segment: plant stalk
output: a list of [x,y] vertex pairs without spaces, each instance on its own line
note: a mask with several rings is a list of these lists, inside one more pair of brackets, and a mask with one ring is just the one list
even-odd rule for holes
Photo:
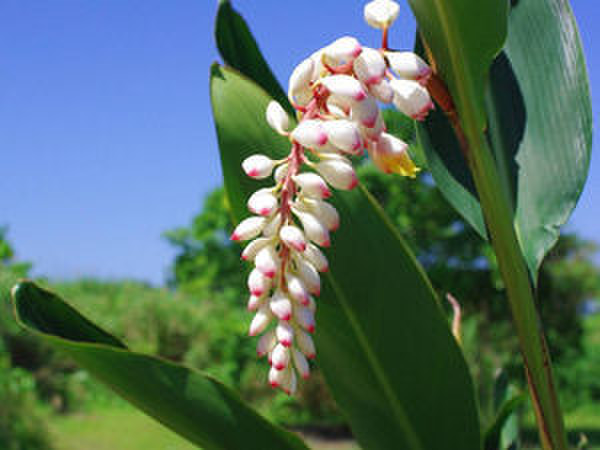
[[506,289],[508,298],[519,340],[531,397],[534,408],[543,450],[567,450],[567,444],[563,418],[554,384],[551,364],[543,331],[535,304],[533,290],[524,258],[521,251],[515,230],[509,200],[503,187],[490,149],[485,135],[478,125],[475,115],[465,107],[461,120],[464,130],[468,147],[463,150],[474,179],[487,227]]

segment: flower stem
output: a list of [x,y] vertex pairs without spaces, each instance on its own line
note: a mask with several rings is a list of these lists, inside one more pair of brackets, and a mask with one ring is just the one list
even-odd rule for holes
[[467,140],[468,147],[464,152],[473,176],[493,248],[496,254],[500,271],[505,284],[516,330],[518,335],[531,397],[534,407],[543,450],[567,450],[567,445],[563,419],[554,384],[551,364],[543,332],[535,305],[533,290],[523,255],[520,248],[513,223],[513,217],[505,191],[502,187],[497,168],[483,131],[479,128],[475,115],[466,107],[461,120]]

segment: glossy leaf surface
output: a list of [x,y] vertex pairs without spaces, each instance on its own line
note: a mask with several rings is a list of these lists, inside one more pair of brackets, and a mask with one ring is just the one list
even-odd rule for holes
[[38,287],[34,283],[26,281],[15,286],[13,294],[17,319],[23,327],[74,359],[78,364],[135,406],[193,443],[205,449],[227,450],[232,449],[307,449],[298,437],[271,424],[243,403],[235,393],[215,379],[190,369],[156,357],[128,351],[124,344],[95,325],[54,294]]
[[[558,238],[559,228],[567,221],[583,188],[589,165],[591,145],[591,109],[585,64],[575,21],[567,2],[560,0],[519,0],[510,10],[508,34],[503,53],[496,58],[491,67],[485,101],[488,139],[494,153],[502,184],[512,204],[515,225],[521,248],[533,280],[537,278],[537,270],[544,256]],[[418,133],[424,147],[432,173],[439,187],[450,202],[482,236],[486,235],[482,214],[467,166],[449,123],[440,111],[436,111],[426,123],[419,126]]]

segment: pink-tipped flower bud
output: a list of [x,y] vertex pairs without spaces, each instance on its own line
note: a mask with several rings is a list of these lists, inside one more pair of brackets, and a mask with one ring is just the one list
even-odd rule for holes
[[393,97],[394,93],[392,89],[388,80],[384,79],[379,82],[380,83],[369,85],[369,91],[372,96],[383,103],[389,104],[393,101]]
[[366,100],[360,103],[353,106],[351,110],[351,119],[357,121],[362,125],[368,128],[374,128],[377,122],[377,119],[380,114],[379,108],[376,101],[373,97],[369,95]]
[[355,123],[349,120],[341,119],[339,120],[332,120],[324,122],[324,126],[330,142],[341,151],[353,154],[357,154],[362,147],[362,140],[359,128]]
[[367,94],[358,80],[353,77],[346,75],[333,75],[321,79],[320,82],[329,92],[343,103],[349,102],[351,104],[360,103],[367,98]]
[[315,67],[315,62],[311,57],[301,62],[294,70],[289,80],[288,91],[288,96],[291,102],[296,105],[303,106],[309,101],[312,96],[312,92],[310,86],[311,80]]
[[276,334],[278,342],[282,344],[283,346],[287,347],[291,347],[294,337],[294,330],[292,326],[286,321],[279,321],[275,329]]
[[377,84],[384,78],[386,69],[387,69],[386,63],[384,58],[380,52],[371,48],[365,48],[358,58],[355,60],[353,65],[354,71],[359,80],[368,86]]
[[326,226],[322,223],[312,214],[308,212],[293,208],[292,210],[301,222],[306,237],[321,247],[330,247],[330,239],[329,232]]
[[303,258],[296,258],[295,261],[296,263],[298,276],[302,279],[308,290],[312,294],[316,295],[320,295],[321,286],[320,279],[318,272],[312,264]]
[[269,308],[267,305],[264,305],[259,308],[254,317],[250,325],[249,330],[249,336],[255,336],[263,332],[266,328],[270,322],[273,317]]
[[292,357],[294,365],[300,376],[304,379],[308,379],[310,375],[310,370],[308,362],[306,358],[303,353],[298,350],[294,348],[291,353],[292,353]]
[[280,259],[273,245],[267,245],[257,253],[254,261],[257,269],[265,276],[272,279],[276,276],[280,263]]
[[286,368],[290,361],[290,349],[286,347],[279,343],[274,348],[272,352],[271,359],[271,363],[273,368],[280,371]]
[[301,352],[309,359],[313,359],[316,354],[315,347],[312,339],[310,335],[302,330],[298,330],[296,337],[296,343]]
[[375,123],[374,127],[370,128],[365,127],[361,127],[361,131],[363,135],[369,140],[373,140],[377,141],[379,138],[382,132],[386,131],[385,124],[383,116],[379,113]]
[[289,164],[285,163],[276,168],[275,170],[274,177],[275,182],[278,183],[282,182],[286,175],[287,175],[289,168]]
[[252,194],[247,201],[247,206],[250,211],[261,216],[269,216],[278,208],[278,199],[271,188],[262,188]]
[[312,172],[306,172],[293,176],[293,180],[300,186],[303,194],[311,197],[322,198],[329,198],[332,194],[324,179],[317,174]]
[[351,164],[342,160],[336,159],[327,159],[329,160],[324,160],[316,164],[316,169],[326,181],[336,189],[347,190],[353,189],[358,183],[358,179],[354,170]]
[[386,29],[397,19],[399,12],[399,6],[396,2],[389,0],[375,0],[366,4],[364,8],[364,16],[367,23],[372,27],[378,29]]
[[424,86],[432,73],[432,70],[425,61],[416,54],[412,52],[386,52],[385,55],[392,70],[401,77],[404,78],[417,81]]
[[258,235],[263,229],[266,224],[266,219],[263,217],[249,217],[238,224],[238,225],[234,230],[230,238],[231,240],[236,241],[243,241],[247,240],[252,239]]
[[249,311],[254,311],[256,310],[264,303],[265,297],[264,295],[260,296],[250,295],[247,305],[248,312]]
[[339,214],[333,206],[326,202],[315,199],[304,199],[305,208],[306,208],[314,215],[316,219],[330,231],[334,231],[339,228],[340,221]]
[[303,281],[297,276],[293,274],[289,273],[286,275],[286,279],[288,291],[292,298],[298,302],[303,305],[308,305],[310,296],[308,290],[305,285]]
[[257,343],[257,347],[256,349],[258,357],[261,357],[271,352],[274,348],[277,343],[277,341],[274,330],[270,330],[262,335],[259,339]]
[[327,272],[329,268],[328,262],[326,257],[320,249],[315,245],[309,242],[303,255],[319,272]]
[[371,143],[369,147],[369,152],[373,161],[378,168],[385,173],[396,173],[413,178],[415,177],[419,170],[411,159],[408,153],[408,145],[403,141],[390,134],[382,133],[380,139],[376,142]]
[[278,370],[273,366],[269,371],[268,377],[270,385],[275,388],[275,387],[279,387],[286,388],[283,390],[287,390],[290,383],[291,374],[294,373],[290,369],[282,370]]
[[361,54],[362,48],[358,40],[353,37],[347,36],[338,39],[323,49],[323,54],[324,62],[331,67],[336,67],[342,65],[351,63],[357,56]]
[[280,239],[288,246],[299,252],[304,252],[306,248],[307,244],[306,239],[303,232],[297,227],[292,225],[286,225],[281,228],[279,235]]
[[269,220],[268,221],[264,227],[263,231],[263,235],[266,237],[270,237],[275,235],[278,231],[281,224],[282,218],[281,214],[277,213]]
[[258,252],[267,245],[273,241],[269,238],[257,238],[249,243],[244,249],[241,256],[242,260],[250,261],[254,260],[255,257]]
[[314,315],[316,311],[316,303],[313,297],[311,295],[309,298],[308,304],[306,306]]
[[434,109],[434,105],[426,88],[417,82],[412,80],[400,80],[396,79],[389,82],[394,92],[394,104],[398,110],[416,120],[424,120],[430,110]]
[[287,130],[289,126],[289,118],[287,114],[281,105],[276,101],[273,100],[269,102],[266,111],[266,119],[269,125],[277,132],[282,135],[285,135]]
[[313,313],[308,308],[304,307],[297,307],[294,311],[294,317],[297,323],[304,329],[310,333],[313,333],[315,329],[315,322]]
[[291,134],[292,139],[301,145],[308,148],[318,148],[324,146],[327,142],[328,138],[322,120],[311,119],[301,121]]
[[272,282],[271,278],[266,277],[261,271],[255,268],[251,272],[248,278],[247,282],[250,293],[255,296],[259,297],[266,293],[271,288]]
[[273,313],[278,319],[286,321],[291,319],[292,313],[292,306],[291,302],[287,296],[280,291],[277,291],[272,297],[270,301],[270,308]]
[[261,154],[255,154],[245,159],[242,163],[242,167],[245,173],[250,177],[256,179],[262,179],[266,178],[270,176],[274,167],[276,163],[272,160],[266,156]]
[[288,396],[292,395],[296,392],[297,388],[297,378],[296,373],[292,370],[290,370],[290,376],[287,383],[282,385],[282,389],[285,391]]

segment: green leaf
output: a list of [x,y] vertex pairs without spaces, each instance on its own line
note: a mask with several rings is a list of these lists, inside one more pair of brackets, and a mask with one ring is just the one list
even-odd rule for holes
[[216,380],[191,369],[155,357],[128,351],[124,344],[92,323],[54,294],[38,287],[33,282],[23,281],[14,288],[13,296],[17,320],[25,328],[67,354],[93,375],[135,406],[193,443],[205,449],[307,449],[301,440],[292,434],[272,425],[243,403],[233,391]]
[[256,42],[245,21],[232,7],[228,0],[220,0],[215,25],[215,36],[219,52],[227,64],[244,74],[258,84],[285,108],[289,113],[293,113],[293,109],[284,91],[276,79],[261,53]]
[[[480,448],[480,433],[472,383],[462,354],[449,330],[448,324],[426,275],[379,206],[366,191],[359,188],[351,192],[336,192],[334,203],[340,214],[343,226],[332,236],[332,247],[326,252],[331,266],[318,302],[316,342],[319,363],[338,403],[347,417],[356,437],[365,449],[403,448],[429,450],[455,448],[468,450]],[[249,195],[259,187],[259,183],[248,181],[241,168],[241,161],[258,150],[273,158],[280,158],[289,152],[290,144],[270,129],[264,119],[264,111],[271,98],[251,81],[231,69],[213,66],[211,84],[213,110],[218,136],[226,188],[236,221],[246,217],[245,204]]]
[[433,55],[438,75],[446,82],[455,101],[460,117],[466,110],[465,106],[472,99],[476,109],[477,118],[482,130],[485,125],[484,95],[489,67],[503,45],[507,30],[508,0],[408,0],[415,15],[421,36]]
[[[584,186],[590,161],[592,119],[586,68],[575,21],[567,2],[560,0],[519,0],[512,8],[509,17],[509,31],[504,50],[492,63],[485,101],[485,110],[488,121],[488,139],[493,150],[502,185],[512,203],[515,225],[521,248],[533,280],[537,279],[537,271],[544,256],[557,240],[560,228],[568,219]],[[486,235],[482,214],[469,171],[451,127],[441,111],[436,111],[426,123],[418,126],[418,134],[425,151],[432,174],[446,198],[482,236]]]

